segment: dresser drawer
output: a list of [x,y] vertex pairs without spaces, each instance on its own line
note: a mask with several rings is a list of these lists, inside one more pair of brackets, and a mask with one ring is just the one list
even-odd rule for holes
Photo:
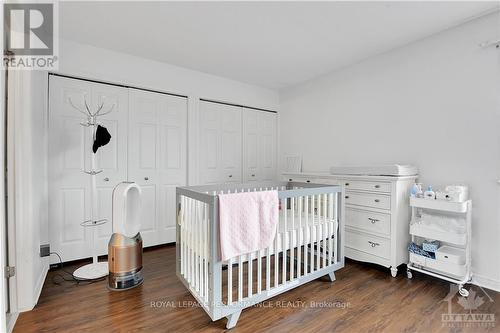
[[295,176],[286,176],[284,180],[286,181],[293,182],[312,183],[318,183],[318,180],[313,177]]
[[345,230],[345,243],[346,247],[349,247],[369,254],[384,258],[389,259],[390,255],[390,240],[365,233],[352,231],[350,230]]
[[345,197],[345,204],[364,206],[377,208],[382,209],[390,210],[391,206],[391,201],[389,195],[362,193],[357,192],[347,191]]
[[370,232],[374,232],[390,236],[390,214],[385,214],[361,210],[356,208],[346,207],[345,221],[346,225],[361,229]]
[[379,192],[390,193],[391,191],[391,183],[387,182],[362,181],[353,180],[355,181],[347,180],[345,180],[344,183],[346,190],[355,190],[368,191]]

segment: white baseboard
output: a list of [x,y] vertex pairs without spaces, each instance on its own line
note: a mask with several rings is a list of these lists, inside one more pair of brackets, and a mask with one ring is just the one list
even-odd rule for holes
[[49,267],[48,260],[45,266],[44,264],[44,267],[36,284],[34,291],[33,308],[37,304],[43,288],[44,284],[46,278],[48,273]]
[[473,274],[472,279],[472,284],[478,285],[478,286],[500,292],[500,282],[499,280],[491,279],[491,278],[479,275]]
[[9,313],[7,316],[7,320],[6,325],[7,333],[12,333],[19,314],[20,313],[16,312],[14,313]]
[[32,302],[29,306],[18,308],[19,313],[20,312],[25,312],[33,310],[33,309],[36,305],[37,304],[43,288],[44,283],[48,273],[49,268],[48,261],[46,266],[45,264],[44,267],[35,285],[33,292],[33,298]]

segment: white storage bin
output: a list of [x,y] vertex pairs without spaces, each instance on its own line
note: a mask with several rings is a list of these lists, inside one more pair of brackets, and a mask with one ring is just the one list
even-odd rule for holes
[[412,252],[409,252],[409,256],[410,262],[421,266],[426,266],[426,262],[427,258],[423,256],[416,254]]
[[442,246],[435,252],[436,258],[437,260],[461,265],[465,263],[465,250],[458,248],[450,246]]
[[467,266],[449,262],[447,262],[435,259],[427,259],[426,262],[426,267],[432,270],[438,271],[444,275],[457,277],[461,277],[465,276],[466,272],[466,267]]

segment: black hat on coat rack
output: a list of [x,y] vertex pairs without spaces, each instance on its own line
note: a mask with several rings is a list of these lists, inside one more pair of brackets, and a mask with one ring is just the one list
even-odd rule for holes
[[95,155],[100,147],[104,146],[110,142],[111,136],[107,130],[97,119],[112,112],[116,105],[114,102],[109,109],[103,112],[104,102],[101,103],[94,113],[84,97],[84,109],[77,107],[69,97],[68,101],[71,106],[86,117],[85,121],[80,123],[81,126],[87,127],[91,131],[92,143],[91,164],[90,170],[81,170],[85,173],[91,176],[91,181],[90,196],[91,202],[90,219],[79,224],[83,227],[93,227],[91,234],[91,242],[93,250],[93,258],[92,263],[80,267],[73,273],[73,277],[79,280],[91,280],[100,279],[108,275],[108,264],[106,261],[102,262],[98,262],[98,256],[95,243],[96,235],[96,227],[109,221],[105,218],[100,218],[96,216],[97,212],[97,190],[96,175],[102,172],[97,166]]

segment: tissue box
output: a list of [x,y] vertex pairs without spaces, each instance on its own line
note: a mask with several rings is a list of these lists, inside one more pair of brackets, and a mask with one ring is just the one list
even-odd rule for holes
[[434,253],[438,249],[440,245],[439,241],[427,241],[427,240],[422,243],[422,249],[425,251]]

